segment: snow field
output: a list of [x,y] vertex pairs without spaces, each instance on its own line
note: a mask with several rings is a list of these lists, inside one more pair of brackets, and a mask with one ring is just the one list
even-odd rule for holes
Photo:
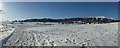
[[67,24],[61,25],[63,24],[47,25],[42,25],[40,24],[36,25],[36,23],[32,23],[28,22],[30,23],[25,23],[20,25],[16,24],[12,25],[16,27],[15,33],[13,35],[7,42],[5,45],[8,46],[82,46],[80,45],[85,44],[87,46],[118,46],[118,23],[114,23],[102,24]]

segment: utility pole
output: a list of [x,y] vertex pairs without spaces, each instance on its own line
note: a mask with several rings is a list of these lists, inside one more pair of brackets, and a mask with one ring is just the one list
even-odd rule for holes
[[3,7],[3,0],[0,0],[0,15],[2,13]]
[[3,22],[3,18],[2,18],[4,13],[3,12],[3,0],[0,0],[0,12],[1,22]]
[[4,26],[3,23],[3,13],[4,15],[3,10],[3,0],[0,0],[0,17],[2,25],[3,26]]

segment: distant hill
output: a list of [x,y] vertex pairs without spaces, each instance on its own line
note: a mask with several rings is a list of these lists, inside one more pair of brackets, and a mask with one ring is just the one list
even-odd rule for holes
[[84,24],[89,23],[89,24],[94,23],[99,23],[97,24],[102,23],[107,23],[116,22],[120,22],[120,20],[114,20],[116,19],[109,18],[102,16],[103,17],[98,16],[100,17],[91,17],[77,18],[72,18],[58,19],[52,19],[48,18],[38,19],[30,19],[20,20],[16,20],[12,22],[55,22],[63,24],[67,24],[74,23]]

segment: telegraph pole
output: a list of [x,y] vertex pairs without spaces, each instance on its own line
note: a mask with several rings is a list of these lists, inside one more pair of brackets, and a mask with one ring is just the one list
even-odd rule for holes
[[3,17],[2,19],[3,15],[3,0],[0,0],[0,10],[1,22],[3,22]]

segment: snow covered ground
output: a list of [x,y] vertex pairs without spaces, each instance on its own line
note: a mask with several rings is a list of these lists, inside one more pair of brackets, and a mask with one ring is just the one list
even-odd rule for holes
[[13,32],[15,28],[10,27],[6,27],[8,26],[2,24],[1,22],[0,25],[0,46],[5,43],[10,36]]
[[43,23],[35,22],[25,22],[27,23],[19,24],[21,23],[8,24],[8,26],[14,26],[15,28],[15,32],[13,34],[8,40],[6,44],[3,45],[8,46],[82,46],[80,45],[85,44],[87,46],[118,46],[118,23],[114,23],[102,24],[59,24],[55,23],[49,24],[49,23],[47,24],[46,22],[46,25],[41,24]]

